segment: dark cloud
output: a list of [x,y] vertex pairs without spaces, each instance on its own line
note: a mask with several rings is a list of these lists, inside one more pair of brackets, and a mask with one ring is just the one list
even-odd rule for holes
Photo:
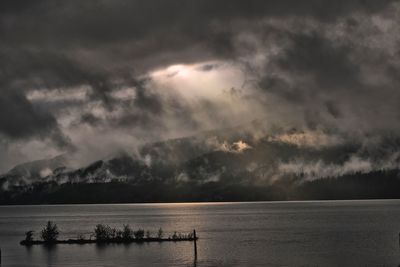
[[71,148],[68,138],[64,136],[59,129],[55,118],[45,111],[35,109],[25,97],[17,92],[10,92],[5,94],[4,93],[0,95],[0,133],[1,133],[10,139],[20,139],[36,137],[36,138],[43,139],[49,137],[54,141],[56,145],[64,149]]
[[351,47],[334,43],[317,32],[313,32],[309,34],[290,34],[289,38],[292,44],[288,50],[284,53],[283,57],[278,59],[278,66],[286,71],[292,72],[298,75],[304,75],[311,74],[316,82],[319,89],[323,90],[336,89],[340,89],[359,87],[358,72],[358,65],[351,61]]
[[[110,1],[80,1],[75,0],[63,2],[45,1],[4,2],[4,10],[9,10],[2,16],[0,35],[6,43],[20,46],[41,48],[46,50],[53,49],[58,53],[69,52],[79,49],[88,49],[95,52],[112,53],[114,58],[123,61],[129,59],[136,60],[158,54],[172,52],[198,45],[203,45],[209,48],[215,48],[215,52],[225,54],[229,51],[231,35],[236,33],[236,29],[230,29],[231,23],[237,20],[256,20],[267,17],[293,16],[306,17],[314,17],[322,21],[330,21],[354,12],[377,12],[393,1],[372,1],[366,0],[334,1],[321,1],[309,0],[300,2],[291,0],[275,1],[263,1],[259,0],[243,1],[220,1],[216,2],[211,0],[189,1],[176,0],[170,1],[128,1],[124,0]],[[216,29],[217,24],[222,24],[224,29]],[[114,65],[110,60],[109,65]]]
[[33,135],[41,135],[52,129],[56,126],[56,120],[49,114],[35,110],[25,97],[16,93],[11,92],[9,93],[0,95],[0,131],[4,134],[10,137],[21,138]]
[[[398,41],[392,33],[385,32],[380,24],[371,17],[364,15],[353,15],[351,19],[352,23],[350,28],[348,24],[349,19],[344,17],[341,22],[328,24],[317,22],[306,24],[306,28],[292,28],[282,27],[278,38],[274,37],[275,44],[279,44],[279,51],[269,58],[261,70],[257,69],[259,77],[258,84],[262,92],[275,96],[282,100],[286,104],[276,105],[272,104],[271,108],[282,109],[293,113],[302,114],[302,120],[298,121],[303,126],[310,128],[322,127],[326,129],[334,128],[347,132],[354,132],[364,135],[373,133],[377,134],[400,133],[400,128],[396,126],[399,122],[400,108],[394,103],[400,99],[399,82],[392,74],[400,70],[398,58],[395,53]],[[399,19],[395,16],[386,21],[395,25]]]
[[90,113],[85,113],[80,117],[78,122],[76,123],[77,125],[82,124],[88,124],[92,126],[98,126],[101,122],[102,120],[99,118]]
[[[225,108],[211,101],[201,99],[193,103],[174,93],[154,90],[150,81],[149,71],[174,64],[188,64],[209,61],[226,61],[244,65],[251,78],[260,90],[245,93],[243,100],[249,101],[249,116],[260,116],[260,111],[251,110],[255,103],[262,105],[264,113],[283,121],[287,118],[281,114],[297,113],[292,117],[302,116],[302,122],[309,127],[324,126],[350,128],[355,117],[366,125],[367,118],[374,117],[380,123],[370,127],[388,128],[391,123],[398,122],[399,112],[393,103],[400,97],[397,92],[399,63],[383,49],[373,47],[369,36],[384,37],[390,40],[382,40],[382,48],[397,42],[389,39],[389,34],[371,26],[370,17],[387,11],[395,1],[353,0],[344,1],[312,0],[299,1],[293,0],[268,1],[264,0],[206,0],[184,1],[135,0],[65,1],[38,0],[34,1],[4,0],[0,4],[0,133],[11,140],[50,139],[63,148],[68,145],[68,123],[71,119],[74,126],[83,124],[104,129],[122,129],[136,135],[139,131],[148,131],[150,135],[162,135],[170,128],[202,130],[202,126],[226,126],[228,113]],[[89,88],[84,98],[55,101],[31,100],[26,96],[33,91],[58,90],[65,92],[81,87]],[[121,99],[114,97],[116,91],[128,88],[134,90],[135,96]],[[383,80],[367,81],[375,66],[379,66]],[[207,72],[219,70],[219,64],[208,63],[201,66],[200,71]],[[256,54],[268,54],[268,59],[258,65],[255,58]],[[388,106],[380,111],[378,103],[388,100]],[[279,99],[279,103],[271,102],[270,95]],[[395,20],[397,15],[389,14],[389,19]]]
[[199,70],[207,72],[208,71],[214,70],[214,69],[218,68],[218,64],[205,64],[198,68]]

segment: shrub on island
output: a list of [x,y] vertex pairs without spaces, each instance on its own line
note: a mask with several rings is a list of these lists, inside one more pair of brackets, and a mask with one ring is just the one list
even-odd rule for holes
[[45,228],[42,229],[41,234],[42,239],[47,243],[52,243],[56,241],[58,241],[57,240],[59,233],[58,229],[57,224],[54,223],[50,221],[48,221],[45,227]]

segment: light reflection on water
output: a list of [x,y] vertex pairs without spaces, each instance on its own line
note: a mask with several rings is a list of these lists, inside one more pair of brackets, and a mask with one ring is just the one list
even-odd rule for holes
[[[334,266],[398,266],[400,262],[400,253],[398,235],[400,228],[400,201],[386,200],[384,201],[329,201],[323,202],[225,203],[141,204],[32,206],[0,207],[0,243],[3,253],[3,266],[172,266]],[[51,247],[35,246],[28,248],[18,245],[25,231],[32,229],[38,232],[48,219],[58,223],[61,233],[60,238],[76,238],[78,234],[88,235],[97,223],[103,223],[118,227],[129,223],[132,228],[142,228],[151,230],[154,235],[160,226],[171,235],[173,231],[188,232],[196,229],[200,238],[198,242],[198,258],[195,262],[192,242],[94,245],[60,245]]]

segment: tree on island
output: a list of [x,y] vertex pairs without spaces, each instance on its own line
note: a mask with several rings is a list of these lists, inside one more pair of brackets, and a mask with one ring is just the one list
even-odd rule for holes
[[161,227],[160,227],[157,234],[158,239],[162,239],[163,237],[163,231]]
[[135,239],[139,240],[143,239],[145,235],[145,231],[142,229],[138,229],[138,230],[133,232],[133,233],[135,237]]
[[106,241],[112,238],[112,230],[110,226],[101,224],[97,224],[94,231],[96,240],[101,241]]
[[122,236],[123,240],[127,240],[125,241],[131,240],[133,235],[133,231],[130,227],[129,225],[123,225]]
[[27,242],[31,242],[33,241],[33,237],[34,231],[30,230],[30,231],[25,232],[25,241]]
[[46,227],[42,229],[41,234],[42,239],[46,242],[49,243],[54,242],[57,240],[59,233],[58,228],[56,224],[50,221],[48,221]]

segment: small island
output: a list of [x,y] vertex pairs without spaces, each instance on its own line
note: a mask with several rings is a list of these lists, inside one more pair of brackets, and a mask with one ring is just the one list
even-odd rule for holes
[[122,229],[113,228],[107,225],[99,224],[95,226],[94,231],[89,238],[85,238],[85,236],[80,235],[75,239],[58,240],[59,233],[57,224],[50,221],[48,221],[45,227],[41,231],[40,235],[42,239],[40,240],[33,239],[34,231],[27,231],[25,234],[25,239],[19,243],[24,246],[39,245],[72,244],[106,244],[111,243],[124,244],[133,243],[156,242],[170,242],[191,241],[196,242],[198,238],[195,231],[185,234],[174,232],[172,236],[165,237],[162,228],[157,231],[156,235],[152,235],[150,231],[146,231],[143,229],[132,230],[129,225],[123,225]]

